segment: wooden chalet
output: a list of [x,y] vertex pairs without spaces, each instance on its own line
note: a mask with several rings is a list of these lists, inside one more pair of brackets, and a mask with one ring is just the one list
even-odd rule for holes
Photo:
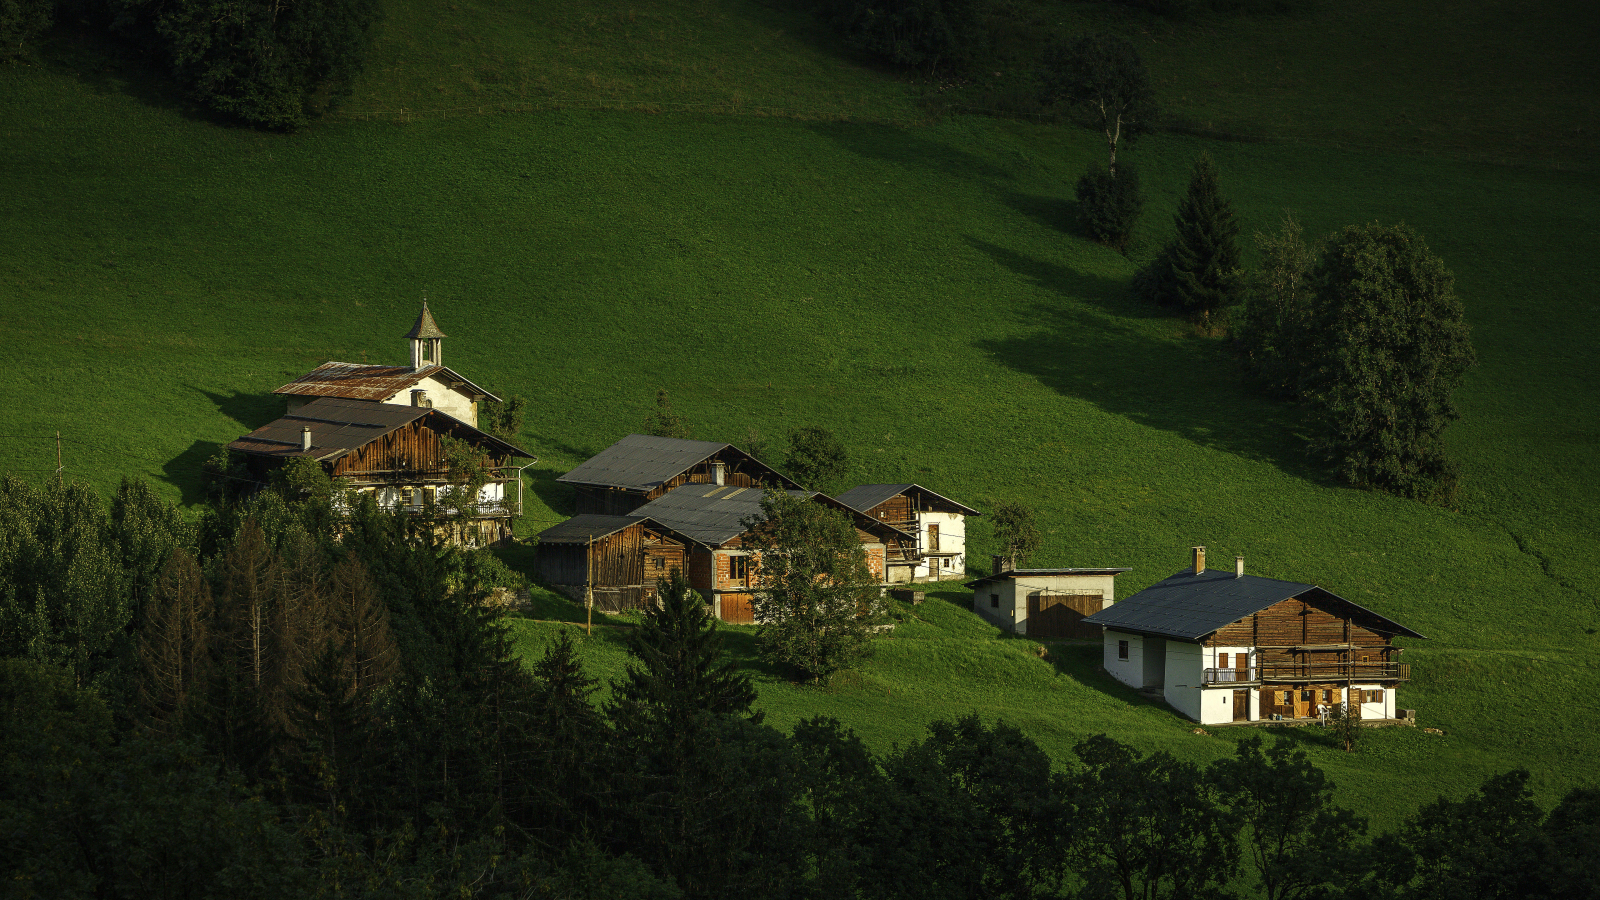
[[[748,522],[760,521],[763,489],[757,487],[692,483],[681,485],[627,516],[582,514],[540,535],[540,577],[556,587],[587,583],[572,581],[579,565],[596,567],[591,580],[598,603],[602,595],[649,600],[649,587],[674,564],[678,544],[691,585],[703,594],[717,617],[735,623],[753,623],[751,596],[759,587],[755,557],[744,546]],[[886,558],[907,552],[915,537],[849,508],[818,492],[790,491],[792,496],[803,497],[846,513],[853,520],[875,579],[884,579]],[[562,588],[567,593],[581,598],[582,593]]]
[[630,434],[556,480],[572,486],[577,494],[577,514],[626,515],[682,485],[694,483],[758,489],[765,483],[797,491],[800,485],[731,444]]
[[847,506],[916,536],[915,553],[889,562],[888,581],[894,583],[933,581],[965,577],[966,567],[965,517],[981,515],[978,511],[916,484],[876,484],[858,486],[838,495],[837,499]]
[[583,514],[545,530],[537,538],[536,570],[540,579],[578,602],[586,602],[592,594],[595,607],[609,614],[638,608],[657,599],[658,583],[675,571],[684,571],[691,541],[647,517]]
[[511,538],[513,517],[521,514],[522,498],[520,471],[511,461],[518,457],[532,459],[529,454],[438,409],[321,397],[227,445],[228,450],[242,455],[251,474],[264,483],[272,470],[296,458],[316,459],[331,477],[345,479],[356,492],[373,494],[381,507],[407,509],[420,514],[448,497],[452,488],[442,438],[446,436],[468,442],[482,453],[480,461],[492,477],[476,497],[476,510],[469,521],[450,521],[447,526],[452,537],[470,546],[500,542]]
[[410,366],[382,366],[330,361],[273,392],[288,398],[287,411],[293,413],[302,406],[319,398],[334,398],[374,403],[415,406],[439,409],[474,427],[478,424],[478,405],[480,401],[501,399],[442,365],[442,343],[444,335],[425,303],[416,323],[404,337],[410,342],[411,362]]
[[1088,624],[1104,626],[1104,667],[1113,677],[1133,687],[1159,691],[1173,708],[1203,724],[1317,717],[1322,710],[1345,704],[1358,704],[1363,720],[1391,720],[1397,718],[1396,686],[1409,679],[1409,666],[1397,661],[1403,649],[1393,644],[1395,637],[1424,638],[1418,633],[1318,586],[1245,575],[1241,556],[1232,572],[1206,570],[1204,547],[1196,547],[1193,566],[1084,620]]

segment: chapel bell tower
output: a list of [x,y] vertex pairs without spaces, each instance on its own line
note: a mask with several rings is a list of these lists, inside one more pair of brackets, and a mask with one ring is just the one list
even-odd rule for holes
[[442,365],[442,338],[447,336],[439,329],[430,312],[425,301],[422,310],[412,329],[405,336],[411,342],[411,366],[414,371],[429,367]]

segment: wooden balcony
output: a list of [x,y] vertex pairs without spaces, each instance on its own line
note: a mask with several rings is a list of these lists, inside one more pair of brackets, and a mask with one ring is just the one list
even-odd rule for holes
[[1398,682],[1409,681],[1409,663],[1330,663],[1311,664],[1271,664],[1242,669],[1209,668],[1204,670],[1204,684],[1248,684],[1294,682]]

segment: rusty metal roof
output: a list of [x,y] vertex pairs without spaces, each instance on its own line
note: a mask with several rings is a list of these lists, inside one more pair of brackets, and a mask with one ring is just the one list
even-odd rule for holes
[[499,401],[498,397],[479,387],[448,368],[441,366],[430,366],[415,370],[407,366],[381,366],[329,361],[298,379],[275,390],[274,394],[328,397],[381,402],[409,389],[424,379],[431,377],[472,398]]
[[428,308],[424,301],[422,310],[416,322],[408,333],[403,337],[411,339],[442,338],[448,336],[439,329]]
[[[404,426],[424,418],[433,417],[430,425],[435,431],[452,433],[476,444],[487,445],[503,453],[527,458],[531,455],[511,444],[477,429],[438,409],[325,397],[309,402],[295,411],[263,426],[227,445],[227,449],[272,458],[308,457],[321,461],[336,459]],[[310,450],[302,450],[302,436],[305,428],[311,431],[312,445]]]

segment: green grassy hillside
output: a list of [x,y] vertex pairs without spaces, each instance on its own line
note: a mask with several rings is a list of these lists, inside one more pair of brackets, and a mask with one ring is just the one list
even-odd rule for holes
[[[66,32],[32,65],[0,68],[0,332],[13,365],[0,469],[45,478],[61,430],[68,474],[109,489],[122,475],[150,478],[174,497],[198,498],[198,465],[221,444],[280,414],[269,391],[326,359],[401,361],[404,333],[425,295],[447,334],[446,361],[476,382],[532,401],[523,441],[535,454],[524,536],[563,518],[571,500],[553,478],[642,423],[662,386],[699,437],[737,441],[815,422],[835,430],[857,456],[860,480],[916,480],[978,507],[1006,498],[1033,502],[1046,525],[1041,564],[1132,566],[1118,588],[1124,597],[1182,567],[1188,546],[1204,542],[1215,559],[1243,553],[1252,572],[1318,583],[1429,635],[1406,650],[1417,679],[1400,697],[1444,737],[1397,729],[1374,734],[1360,755],[1315,751],[1355,805],[1388,821],[1440,791],[1459,793],[1488,773],[1524,764],[1545,799],[1588,779],[1599,692],[1600,432],[1590,411],[1599,399],[1600,176],[1570,169],[1560,152],[1524,167],[1409,152],[1402,134],[1343,141],[1331,113],[1319,141],[1225,143],[1169,132],[1133,150],[1152,195],[1130,259],[1082,240],[1071,224],[1071,181],[1100,150],[1096,136],[1069,128],[963,116],[903,127],[924,115],[910,85],[838,57],[828,38],[786,13],[730,1],[666,11],[664,3],[537,15],[489,6],[397,6],[350,114],[291,137],[221,128],[185,107],[158,78]],[[1292,206],[1313,236],[1351,222],[1403,220],[1418,228],[1456,273],[1482,361],[1462,392],[1463,419],[1447,435],[1468,476],[1460,511],[1432,508],[1330,484],[1302,455],[1297,414],[1244,388],[1222,344],[1127,299],[1128,276],[1164,240],[1192,158],[1211,152],[1246,229],[1268,230]],[[1226,753],[1237,734],[1210,736],[1109,684],[1084,650],[1045,662],[964,612],[956,590],[914,610],[857,678],[826,690],[793,686],[750,660],[775,724],[822,712],[841,717],[880,747],[916,737],[926,720],[974,709],[1020,722],[1057,757],[1096,730],[1204,760]],[[528,59],[527,79],[630,80],[605,96],[643,90],[657,114],[555,108],[508,114],[461,102],[475,81],[488,99],[519,100],[510,58]],[[584,649],[598,673],[619,671],[618,632],[602,630]],[[810,117],[749,114],[717,92],[743,87],[746,104],[812,109]],[[1196,40],[1248,40],[1261,22],[1207,25]],[[557,625],[519,623],[521,646],[534,654]],[[1192,47],[1151,53],[1167,79]],[[416,114],[428,89],[444,87],[431,114]],[[735,652],[750,655],[749,632],[733,629]],[[1585,103],[1583,84],[1550,103]]]

